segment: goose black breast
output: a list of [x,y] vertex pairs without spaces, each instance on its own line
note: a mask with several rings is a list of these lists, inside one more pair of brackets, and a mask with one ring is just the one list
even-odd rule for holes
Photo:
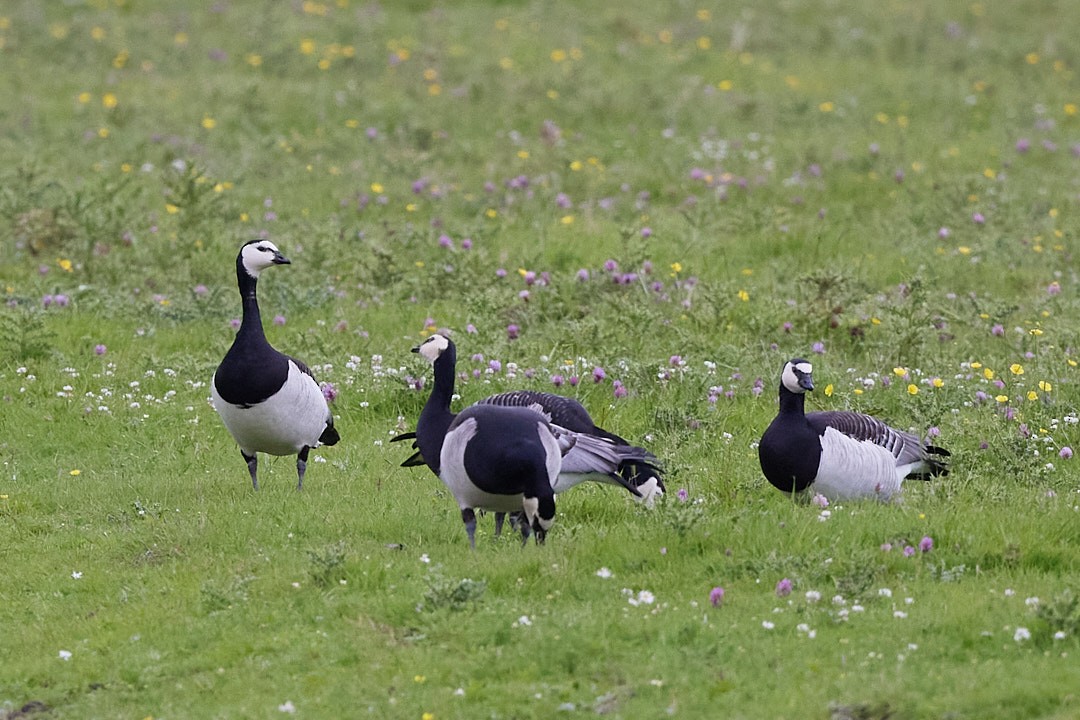
[[237,341],[226,355],[214,378],[215,386],[221,398],[230,404],[241,407],[250,407],[263,402],[279,391],[286,382],[289,372],[289,359],[266,344],[262,347],[243,346]]

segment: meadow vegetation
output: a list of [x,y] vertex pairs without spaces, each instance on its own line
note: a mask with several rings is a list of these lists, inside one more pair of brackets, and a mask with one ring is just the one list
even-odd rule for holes
[[[0,532],[0,718],[184,717],[573,718],[1073,718],[1080,712],[1080,474],[1077,469],[1080,332],[1076,251],[1080,189],[1080,3],[1025,0],[666,2],[175,2],[10,0],[0,13]],[[485,517],[471,553],[452,497],[425,468],[399,468],[409,449],[388,439],[413,427],[431,384],[430,368],[408,350],[437,329],[452,333],[459,350],[459,407],[499,390],[549,389],[581,399],[599,424],[655,451],[667,469],[668,496],[649,510],[614,488],[582,486],[558,498],[558,519],[544,547],[494,537]],[[798,355],[815,362],[814,408],[866,410],[952,450],[950,476],[907,486],[902,503],[799,504],[762,478],[754,444],[775,413],[778,371]],[[264,274],[259,296],[270,342],[307,362],[332,389],[341,444],[316,451],[299,494],[293,458],[264,460],[256,493],[237,449],[209,404],[209,382],[240,317],[233,262],[241,241],[270,237],[293,262]]]

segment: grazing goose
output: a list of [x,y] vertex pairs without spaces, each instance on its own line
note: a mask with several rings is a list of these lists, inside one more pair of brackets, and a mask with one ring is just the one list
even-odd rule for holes
[[211,388],[213,403],[223,422],[238,444],[249,471],[254,489],[258,490],[257,467],[257,452],[279,455],[297,454],[298,490],[302,488],[309,450],[321,444],[334,445],[339,439],[327,402],[317,381],[305,364],[274,349],[265,338],[256,296],[257,281],[261,272],[270,266],[290,263],[272,242],[256,239],[242,246],[236,260],[236,270],[242,302],[242,322],[233,343],[214,375]]
[[948,471],[944,461],[932,456],[949,456],[947,450],[925,444],[914,435],[894,428],[871,416],[849,411],[804,412],[805,392],[813,390],[812,364],[798,357],[786,363],[782,372],[779,393],[779,412],[762,437],[758,448],[761,468],[768,481],[783,492],[800,493],[809,489],[831,500],[865,497],[875,497],[886,501],[899,492],[904,478],[911,477],[926,480],[935,475],[945,475]]
[[472,406],[456,416],[447,430],[440,454],[441,477],[457,500],[471,547],[475,549],[476,509],[492,510],[499,513],[522,512],[525,520],[520,524],[523,544],[527,540],[530,530],[534,531],[537,543],[541,545],[555,518],[555,497],[553,486],[562,464],[562,449],[548,421],[537,412],[526,408]]
[[[572,451],[564,458],[559,476],[554,487],[556,494],[561,493],[585,481],[593,481],[622,486],[638,499],[651,506],[655,498],[664,494],[665,488],[655,455],[642,448],[630,445],[626,440],[595,425],[584,406],[576,400],[545,392],[531,391],[512,391],[494,395],[478,401],[475,405],[488,405],[531,408],[545,414],[551,423],[573,433],[589,435],[611,441],[618,458],[615,472],[622,479],[616,480],[607,468],[598,472],[578,467],[577,454]],[[425,456],[414,433],[404,433],[392,438],[391,442],[413,439],[416,452],[402,463],[402,467],[411,467],[426,464]],[[438,474],[437,467],[429,465],[434,473]]]
[[533,529],[540,543],[554,518],[554,492],[563,468],[582,474],[609,474],[614,482],[625,484],[625,480],[616,474],[621,456],[617,447],[609,439],[571,432],[552,423],[536,408],[477,404],[456,415],[449,410],[455,385],[456,346],[447,337],[435,334],[414,350],[433,363],[435,379],[430,396],[421,413],[414,436],[418,453],[405,463],[415,465],[422,461],[448,485],[458,502],[471,544],[475,546],[475,509],[491,510],[500,513],[523,511],[526,522],[522,523],[523,538]]
[[638,498],[649,505],[666,490],[654,455],[645,449],[631,445],[623,438],[597,426],[583,405],[575,399],[540,391],[512,391],[493,395],[476,403],[503,406],[535,407],[548,416],[552,423],[575,433],[594,436],[610,440],[619,456],[617,472],[626,483],[615,482],[608,473],[584,473],[573,469],[569,456],[564,458],[563,467],[555,488],[556,493],[560,493],[582,482],[589,480],[636,489],[639,494]]

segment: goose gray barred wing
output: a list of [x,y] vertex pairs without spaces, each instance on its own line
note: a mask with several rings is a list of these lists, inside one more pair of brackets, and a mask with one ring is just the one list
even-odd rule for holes
[[[806,419],[819,434],[823,433],[826,427],[831,427],[854,439],[872,442],[888,450],[895,457],[898,466],[902,465],[923,463],[928,461],[928,452],[935,452],[939,454],[949,454],[937,448],[930,448],[914,434],[895,428],[874,417],[851,411],[821,411],[806,414]],[[938,470],[945,469],[942,464]]]
[[641,497],[641,493],[618,473],[624,455],[619,452],[621,448],[608,439],[582,433],[573,432],[554,423],[549,426],[563,453],[562,464],[560,473],[585,475],[594,474],[605,475],[615,483],[620,485],[637,497]]
[[[582,404],[574,399],[545,392],[521,390],[496,394],[480,400],[476,404],[525,407],[539,406],[544,414],[548,415],[551,422],[573,432],[595,434],[598,429]],[[622,439],[612,438],[616,442]]]

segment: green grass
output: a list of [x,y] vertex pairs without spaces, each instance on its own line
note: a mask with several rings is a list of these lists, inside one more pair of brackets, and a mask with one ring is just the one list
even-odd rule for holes
[[[750,3],[718,9],[682,3],[321,3],[147,4],[104,0],[84,3],[11,2],[0,8],[0,319],[0,717],[421,717],[1068,718],[1077,715],[1080,559],[1076,460],[1059,454],[1077,445],[1078,282],[1075,267],[1080,134],[1078,59],[1066,29],[1080,26],[1080,5],[1039,2]],[[650,511],[610,488],[580,487],[558,498],[558,521],[543,548],[495,538],[485,517],[472,553],[451,496],[428,471],[398,467],[409,451],[388,439],[413,427],[430,385],[430,368],[408,350],[437,327],[453,332],[460,353],[459,407],[504,388],[553,388],[552,376],[583,378],[558,390],[581,399],[601,425],[657,452],[667,468],[669,497]],[[819,388],[810,405],[872,412],[903,428],[937,428],[953,459],[949,477],[907,486],[902,504],[797,505],[763,481],[754,444],[775,412],[776,375],[787,358],[813,357]],[[262,490],[253,493],[240,454],[208,403],[209,382],[239,315],[232,265],[239,242],[265,232],[294,262],[266,274],[259,293],[270,339],[338,387],[339,446],[317,450],[300,494],[291,457],[262,460]],[[548,273],[549,282],[526,286],[523,272]],[[903,556],[927,536],[934,549]]]

